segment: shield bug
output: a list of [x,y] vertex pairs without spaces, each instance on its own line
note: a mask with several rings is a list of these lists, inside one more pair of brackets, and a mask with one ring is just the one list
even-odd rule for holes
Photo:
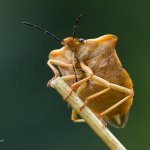
[[[119,127],[120,128],[125,126],[127,122],[128,118],[128,114],[130,107],[132,103],[134,93],[131,79],[126,71],[123,67],[118,57],[115,49],[115,45],[118,39],[115,35],[109,34],[93,39],[89,39],[85,40],[82,38],[76,38],[76,31],[78,24],[81,14],[77,19],[74,26],[73,31],[73,36],[66,38],[62,40],[44,29],[30,23],[24,22],[23,23],[45,32],[60,42],[64,46],[61,48],[50,52],[49,57],[47,64],[53,71],[55,76],[52,79],[54,79],[59,76],[59,70],[63,78],[62,79],[72,88],[68,93],[64,99],[66,99],[74,90],[84,103],[85,104],[81,107],[81,111],[87,105],[93,112],[93,113],[103,121],[103,118],[115,127]],[[84,122],[84,119],[77,119],[77,114],[75,110],[72,110],[72,115],[71,117],[74,122]],[[47,85],[50,86],[51,79]],[[58,69],[54,66],[57,65]]]

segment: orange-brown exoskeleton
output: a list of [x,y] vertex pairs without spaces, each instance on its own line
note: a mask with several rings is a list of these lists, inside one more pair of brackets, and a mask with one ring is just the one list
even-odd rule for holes
[[[95,39],[89,39],[87,40],[75,38],[75,30],[77,26],[78,21],[81,16],[79,16],[75,24],[74,28],[73,37],[69,37],[62,40],[58,38],[56,39],[62,42],[63,47],[59,49],[51,51],[49,55],[48,65],[53,71],[55,75],[53,79],[59,76],[59,70],[63,76],[61,77],[71,88],[71,89],[64,99],[66,99],[74,90],[84,103],[84,104],[81,108],[81,112],[84,106],[88,106],[96,116],[103,120],[103,118],[114,126],[117,127],[124,127],[127,122],[129,109],[132,103],[134,93],[131,79],[126,71],[123,67],[116,53],[115,49],[115,45],[118,39],[115,35],[109,34],[100,37]],[[77,113],[73,108],[71,117],[74,122],[84,122],[84,119],[77,119]],[[46,33],[49,31],[42,30]],[[29,22],[28,25],[33,26]],[[58,68],[58,69],[54,66],[55,64]],[[48,84],[50,87],[50,80]],[[36,28],[40,27],[34,26]]]

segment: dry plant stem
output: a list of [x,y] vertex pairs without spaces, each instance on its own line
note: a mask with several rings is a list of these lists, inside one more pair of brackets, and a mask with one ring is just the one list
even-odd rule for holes
[[[75,93],[73,91],[72,93],[66,100],[70,105],[73,109],[74,108],[77,112],[85,121],[95,132],[107,145],[111,150],[126,150],[126,149],[116,138],[108,129],[109,128],[105,128],[105,127],[101,121],[94,115],[90,109],[86,106],[81,110],[79,109],[83,106],[83,102],[79,99],[81,98],[77,97]],[[51,82],[51,86],[55,89],[64,97],[67,95],[70,90],[70,87],[59,77],[58,77]]]

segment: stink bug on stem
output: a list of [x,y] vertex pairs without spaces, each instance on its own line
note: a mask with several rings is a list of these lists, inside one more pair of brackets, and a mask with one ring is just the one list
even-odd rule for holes
[[[85,40],[82,38],[76,38],[76,30],[78,26],[79,19],[82,17],[79,15],[75,23],[73,30],[73,36],[63,39],[63,40],[57,37],[46,30],[42,28],[27,22],[21,22],[27,25],[40,30],[44,32],[60,42],[64,46],[61,48],[50,52],[49,57],[47,64],[53,71],[55,76],[52,79],[52,80],[58,77],[61,72],[62,77],[61,78],[72,88],[68,93],[64,99],[66,99],[74,90],[79,97],[80,97],[84,104],[81,108],[81,112],[85,106],[88,106],[97,117],[105,124],[105,120],[112,125],[119,128],[123,127],[126,125],[128,118],[128,113],[133,100],[133,94],[134,96],[132,81],[125,69],[123,68],[121,63],[118,57],[115,49],[115,45],[118,39],[115,35],[109,34],[100,37],[95,39],[91,39]],[[77,113],[73,108],[71,119],[75,122],[84,122],[84,119],[77,119]],[[49,87],[51,83],[51,79],[48,83]],[[58,68],[58,69],[54,66],[55,64]]]

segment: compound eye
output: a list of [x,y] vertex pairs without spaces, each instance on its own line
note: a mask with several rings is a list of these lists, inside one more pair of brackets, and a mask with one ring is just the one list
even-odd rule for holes
[[80,37],[79,42],[83,42],[84,40],[85,39],[81,38]]

